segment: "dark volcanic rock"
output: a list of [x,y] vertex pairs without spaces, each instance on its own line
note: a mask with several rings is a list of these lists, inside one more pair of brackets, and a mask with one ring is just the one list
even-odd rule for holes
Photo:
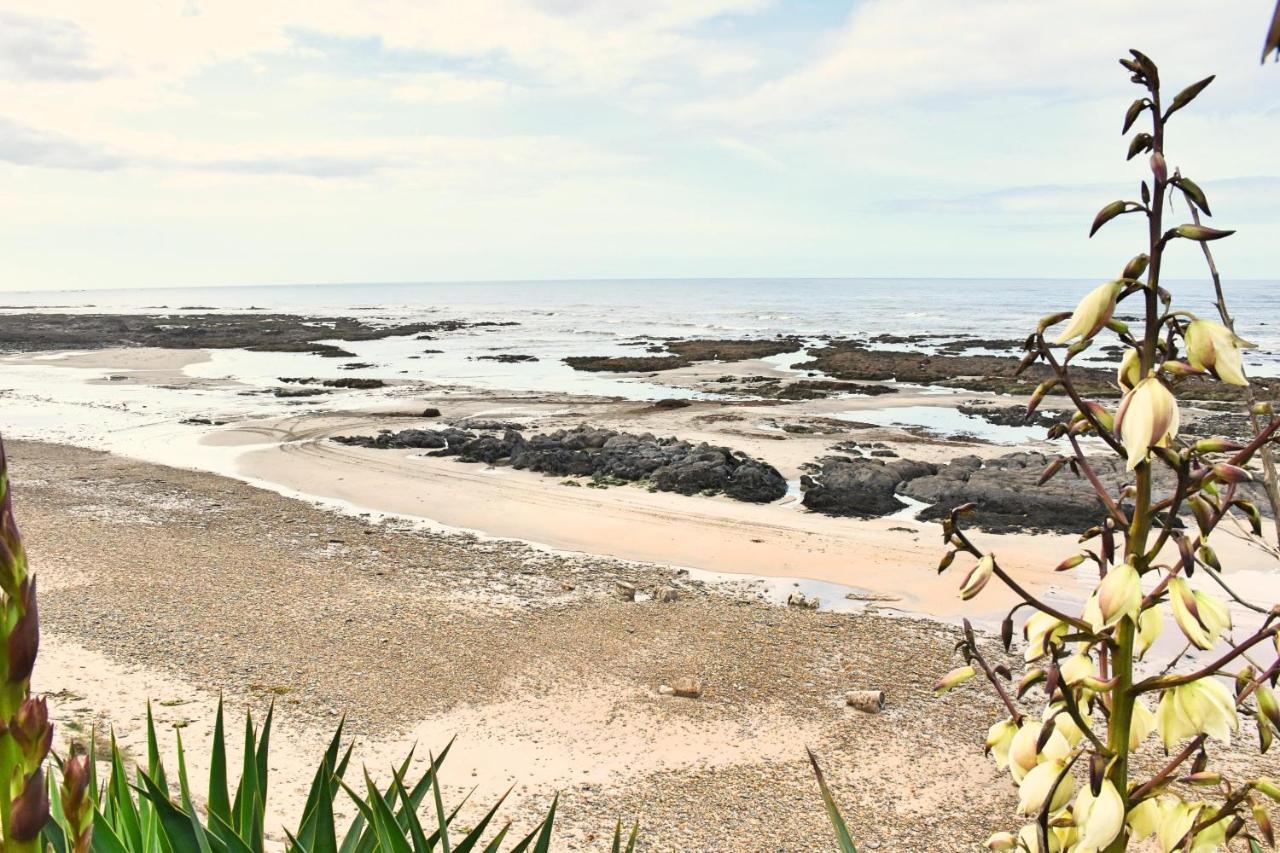
[[525,354],[521,354],[501,353],[503,354],[478,356],[475,360],[490,360],[502,363],[513,363],[536,362],[540,360],[535,356]]
[[353,389],[375,389],[385,387],[386,383],[382,380],[377,379],[359,378],[342,378],[338,379],[323,380],[320,384],[327,387]]
[[1063,416],[1054,412],[1038,410],[1028,419],[1025,406],[991,407],[970,403],[963,403],[957,406],[957,411],[966,415],[980,418],[994,425],[1011,426],[1033,425],[1048,428],[1058,422]]
[[516,429],[505,429],[500,437],[489,425],[468,424],[469,430],[453,428],[441,430],[406,430],[396,433],[385,432],[375,436],[339,436],[332,440],[344,444],[378,448],[430,448],[433,456],[457,456],[460,461],[493,464],[506,460],[512,467],[558,476],[590,476],[606,480],[651,482],[655,489],[680,493],[721,492],[734,499],[750,502],[771,502],[786,495],[787,482],[774,467],[730,449],[666,438],[622,433],[585,426],[525,437]]
[[[936,475],[913,480],[903,490],[906,495],[933,505],[919,516],[925,519],[944,519],[954,507],[973,501],[978,507],[966,520],[991,532],[1015,532],[1025,530],[1048,530],[1066,533],[1079,533],[1100,521],[1103,514],[1098,500],[1088,482],[1064,471],[1042,486],[1036,483],[1051,458],[1036,452],[1018,452],[982,463],[975,457],[963,457],[940,469]],[[1108,456],[1092,460],[1102,482],[1113,487],[1126,479],[1122,460]]]
[[564,362],[577,371],[642,372],[666,370],[683,367],[702,361],[737,361],[759,358],[796,351],[804,344],[796,338],[756,339],[733,340],[697,339],[666,342],[663,347],[654,346],[647,348],[647,352],[666,352],[670,355],[654,356],[574,356],[565,358]]
[[186,349],[244,348],[257,351],[310,352],[329,357],[350,357],[354,354],[330,344],[316,343],[323,340],[361,341],[413,334],[430,328],[431,324],[375,325],[353,317],[308,317],[290,314],[234,314],[182,313],[155,315],[80,314],[25,313],[0,315],[0,350],[95,349],[120,346],[147,346]]
[[804,492],[803,505],[810,510],[836,516],[870,517],[887,515],[908,505],[894,496],[902,482],[935,473],[938,467],[929,463],[901,459],[888,462],[877,459],[853,459],[838,457],[829,457],[821,460],[821,468],[817,474],[803,476],[801,482]]

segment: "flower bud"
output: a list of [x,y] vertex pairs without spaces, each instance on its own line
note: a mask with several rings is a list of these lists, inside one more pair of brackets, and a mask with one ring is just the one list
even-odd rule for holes
[[1205,650],[1211,649],[1223,632],[1231,627],[1229,611],[1219,600],[1205,593],[1192,590],[1186,580],[1180,577],[1173,577],[1167,586],[1175,621],[1189,641],[1198,648]]
[[1221,437],[1203,439],[1194,443],[1193,450],[1198,454],[1204,454],[1230,452],[1234,452],[1243,449],[1244,445],[1238,442],[1229,440]]
[[1136,619],[1142,598],[1142,593],[1139,575],[1132,564],[1126,563],[1114,567],[1109,571],[1098,587],[1098,603],[1104,626],[1114,625],[1126,616]]
[[1158,184],[1167,182],[1168,177],[1167,166],[1164,156],[1158,151],[1151,154],[1150,163],[1154,179]]
[[1142,380],[1141,366],[1141,355],[1136,348],[1127,348],[1124,354],[1117,372],[1117,383],[1126,391],[1130,390]]
[[49,723],[47,703],[45,699],[37,699],[29,697],[21,703],[9,727],[9,731],[17,745],[24,762],[25,769],[28,773],[40,766],[48,753],[53,738],[53,726]]
[[1146,270],[1149,262],[1149,258],[1147,254],[1143,253],[1136,256],[1127,263],[1122,273],[1122,278],[1132,280],[1137,280]]
[[36,583],[34,577],[30,577],[22,582],[18,595],[24,599],[24,605],[17,621],[10,632],[7,645],[8,667],[8,680],[10,684],[17,684],[28,680],[33,669],[39,646],[39,628],[36,598]]
[[980,593],[992,576],[995,566],[994,554],[988,553],[982,557],[966,576],[961,585],[960,592],[962,600],[970,600]]
[[934,686],[934,696],[940,695],[947,692],[972,678],[976,673],[976,669],[970,665],[954,669],[941,678]]
[[1097,287],[1083,298],[1077,306],[1066,329],[1055,339],[1054,343],[1063,344],[1075,338],[1087,339],[1092,337],[1107,324],[1115,310],[1117,297],[1124,286],[1119,282],[1113,281]]
[[1176,400],[1166,387],[1154,376],[1148,376],[1127,393],[1122,400],[1115,419],[1120,438],[1128,456],[1127,468],[1131,470],[1149,458],[1150,447],[1168,444],[1178,433],[1180,416]]
[[1253,478],[1250,472],[1238,466],[1224,462],[1220,462],[1212,466],[1212,474],[1219,480],[1223,482],[1237,484],[1243,482],[1251,481]]
[[1280,728],[1280,706],[1272,689],[1265,685],[1261,685],[1254,691],[1259,710],[1275,727]]
[[1255,345],[1239,337],[1224,325],[1211,321],[1197,319],[1188,324],[1184,334],[1189,362],[1197,369],[1213,371],[1224,383],[1243,386],[1248,384],[1244,375],[1240,349],[1254,347]]
[[1007,718],[994,724],[989,728],[985,743],[987,751],[991,753],[999,769],[1004,770],[1008,765],[1011,744],[1020,727],[1011,718]]
[[11,805],[8,841],[30,842],[35,840],[48,819],[49,813],[49,800],[42,769],[38,768],[27,777],[21,793],[14,799]]
[[1068,571],[1080,565],[1086,558],[1086,554],[1076,554],[1062,561],[1054,570],[1056,572]]

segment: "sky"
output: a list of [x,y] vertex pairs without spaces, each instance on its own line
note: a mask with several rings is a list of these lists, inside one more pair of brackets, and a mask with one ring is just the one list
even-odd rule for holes
[[[1258,63],[1272,0],[526,0],[0,0],[0,290],[331,282],[689,277],[1112,277],[1146,244],[1139,216],[1122,217],[1088,240],[1093,213],[1113,199],[1136,197],[1144,157],[1126,163],[1121,116],[1138,91],[1115,60],[1133,46],[1153,56],[1170,92],[1214,72],[1217,80],[1168,126],[1168,162],[1205,188],[1218,226],[1239,231],[1215,246],[1226,277],[1280,279],[1280,65]],[[1170,258],[1168,274],[1198,276],[1203,262],[1188,242]]]

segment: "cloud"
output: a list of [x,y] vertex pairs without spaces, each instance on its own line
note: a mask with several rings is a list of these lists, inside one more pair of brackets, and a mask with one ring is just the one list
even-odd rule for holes
[[[1138,40],[1149,55],[1188,67],[1203,67],[1202,58],[1220,66],[1237,52],[1242,33],[1254,33],[1260,26],[1250,4],[1219,4],[1208,18],[1200,0],[1172,0],[1157,7],[1147,3],[1116,3],[1111,0],[1078,0],[1068,6],[1045,0],[867,0],[856,5],[845,23],[811,61],[744,94],[689,106],[688,116],[755,126],[810,121],[828,122],[839,115],[924,103],[943,112],[979,98],[1029,96],[1053,100],[1094,97],[1114,92],[1117,71],[1114,61]],[[1263,92],[1260,81],[1249,91]]]
[[83,143],[69,137],[43,131],[0,117],[0,161],[19,165],[63,169],[102,171],[122,168],[127,163],[123,158],[95,145]]
[[390,97],[397,102],[416,104],[460,104],[478,101],[505,100],[523,88],[503,80],[468,76],[446,72],[437,72],[408,76],[400,79],[391,90]]
[[96,80],[106,75],[105,69],[93,63],[84,31],[72,22],[21,15],[0,11],[0,70],[19,79],[58,81]]

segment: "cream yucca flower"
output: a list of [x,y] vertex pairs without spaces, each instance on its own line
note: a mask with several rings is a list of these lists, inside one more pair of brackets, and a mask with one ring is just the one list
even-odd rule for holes
[[1084,679],[1096,675],[1093,661],[1087,653],[1077,653],[1066,660],[1060,667],[1060,672],[1063,682],[1072,687],[1076,686]]
[[1109,322],[1115,310],[1117,297],[1124,286],[1120,283],[1112,281],[1097,287],[1081,300],[1073,313],[1067,326],[1053,342],[1063,344],[1075,338],[1090,339]]
[[1134,348],[1127,348],[1117,371],[1117,382],[1126,391],[1132,389],[1141,379],[1141,364],[1139,351]]
[[1167,689],[1162,694],[1156,713],[1156,723],[1166,748],[1171,750],[1180,740],[1200,734],[1205,734],[1224,743],[1229,743],[1231,732],[1239,728],[1234,699],[1226,687],[1210,676],[1186,684]]
[[1024,654],[1025,662],[1031,662],[1047,654],[1048,647],[1059,645],[1069,626],[1056,617],[1038,610],[1026,620],[1023,630],[1028,646]]
[[1011,833],[1006,831],[993,834],[984,845],[987,849],[995,851],[1006,851],[1013,850],[1017,843],[1017,838]]
[[1051,719],[1054,721],[1056,732],[1064,738],[1070,747],[1074,748],[1079,742],[1083,736],[1083,732],[1067,712],[1064,702],[1058,701],[1047,705],[1042,716],[1042,722],[1046,722]]
[[1154,798],[1148,798],[1131,807],[1126,817],[1126,822],[1129,828],[1129,841],[1134,842],[1139,842],[1155,834],[1161,817],[1159,802]]
[[1157,720],[1155,714],[1140,700],[1135,700],[1131,717],[1129,751],[1136,751],[1141,744],[1157,727]]
[[1123,800],[1111,780],[1103,780],[1096,797],[1089,785],[1083,786],[1076,797],[1073,810],[1074,821],[1079,833],[1079,840],[1072,848],[1073,853],[1096,853],[1112,842],[1122,831],[1125,821],[1125,808]]
[[1229,612],[1223,602],[1209,594],[1192,589],[1183,577],[1173,577],[1167,585],[1175,621],[1189,641],[1198,648],[1205,650],[1211,649],[1224,632],[1230,629],[1232,624]]
[[1153,605],[1140,613],[1137,622],[1137,631],[1135,643],[1135,651],[1140,660],[1162,633],[1164,621],[1159,607]]
[[1020,727],[1009,717],[994,724],[989,728],[986,740],[986,747],[991,753],[999,770],[1005,769],[1009,763],[1009,755],[1012,742]]
[[1178,433],[1180,417],[1176,400],[1170,391],[1153,375],[1149,375],[1125,395],[1120,404],[1115,419],[1115,426],[1128,457],[1127,468],[1131,470],[1148,458],[1151,446],[1165,446]]
[[1255,345],[1237,336],[1224,325],[1208,320],[1195,320],[1188,324],[1185,333],[1188,361],[1197,369],[1214,371],[1221,380],[1229,384],[1244,386],[1248,384],[1244,375],[1240,348],[1251,348]]
[[1126,562],[1111,568],[1098,586],[1098,605],[1104,626],[1114,625],[1126,616],[1136,620],[1142,597],[1140,578],[1136,569],[1131,563]]
[[[1018,834],[1017,841],[1019,853],[1052,853],[1060,848],[1052,846],[1048,847],[1041,843],[1041,837],[1038,825],[1034,824],[1029,824],[1022,827]],[[1056,838],[1050,835],[1050,844],[1056,843]]]
[[1069,773],[1064,773],[1066,765],[1061,759],[1043,761],[1030,770],[1019,784],[1019,800],[1017,809],[1019,814],[1028,815],[1037,814],[1048,801],[1050,812],[1059,810],[1069,801],[1074,787],[1074,781]]
[[1008,755],[1008,765],[1013,781],[1020,783],[1030,771],[1045,761],[1062,761],[1070,754],[1071,745],[1063,734],[1056,730],[1050,735],[1041,749],[1037,749],[1040,733],[1040,726],[1024,724],[1011,740]]

